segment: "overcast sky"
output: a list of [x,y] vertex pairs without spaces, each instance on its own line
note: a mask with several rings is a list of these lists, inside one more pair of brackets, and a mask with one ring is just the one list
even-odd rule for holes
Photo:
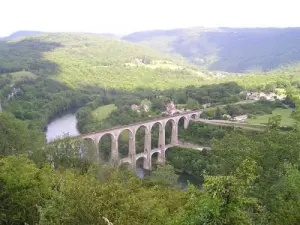
[[0,36],[5,36],[19,30],[34,30],[54,32],[80,32],[111,33],[124,34],[136,31],[156,29],[165,29],[200,26],[211,27],[225,26],[232,27],[291,27],[300,26],[300,22],[299,5],[298,0],[146,0],[36,0],[0,0]]

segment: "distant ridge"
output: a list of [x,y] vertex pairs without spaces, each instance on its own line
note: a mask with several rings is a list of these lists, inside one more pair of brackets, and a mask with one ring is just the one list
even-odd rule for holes
[[6,37],[0,37],[0,40],[10,40],[16,38],[28,36],[36,35],[44,33],[45,32],[37,31],[17,31]]
[[266,72],[283,67],[293,65],[297,65],[300,61],[300,28],[295,27],[291,28],[234,28],[224,27],[214,28],[196,27],[194,28],[163,30],[155,30],[136,32],[122,37],[122,39],[128,41],[145,45],[160,52],[175,55],[185,59],[194,64],[203,68],[211,70],[216,70],[230,72]]
[[[42,34],[44,34],[51,33],[51,32],[33,31],[29,31],[23,30],[25,31],[19,31],[15,32],[8,36],[4,37],[0,37],[0,40],[4,40],[5,41],[10,40],[16,38],[31,36]],[[72,33],[89,34],[96,35],[98,36],[110,38],[117,39],[121,38],[121,35],[118,35],[110,33],[101,33],[83,32],[52,32],[55,33]]]

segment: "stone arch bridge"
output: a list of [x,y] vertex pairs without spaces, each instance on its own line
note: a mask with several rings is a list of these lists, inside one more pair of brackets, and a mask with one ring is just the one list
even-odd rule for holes
[[[178,124],[180,119],[184,118],[184,130],[188,127],[190,120],[195,120],[200,118],[202,111],[189,111],[184,113],[171,116],[165,117],[156,118],[151,120],[145,121],[123,126],[112,128],[78,136],[79,138],[92,140],[95,146],[97,156],[100,160],[99,151],[99,142],[103,136],[109,134],[111,137],[111,161],[120,165],[123,163],[129,163],[134,169],[136,166],[136,161],[141,158],[144,158],[144,168],[150,170],[152,169],[151,158],[153,154],[158,153],[158,160],[161,164],[165,162],[165,153],[168,148],[179,145],[178,138]],[[125,130],[127,130],[129,134],[129,152],[128,157],[119,159],[118,152],[118,141],[119,135]],[[136,154],[136,149],[135,140],[137,131],[140,127],[144,127],[145,131],[144,152]],[[159,129],[158,148],[154,149],[151,149],[151,132],[152,128],[155,124],[159,124]],[[172,124],[171,144],[166,145],[165,138],[165,134],[166,124],[169,122],[173,123]]]

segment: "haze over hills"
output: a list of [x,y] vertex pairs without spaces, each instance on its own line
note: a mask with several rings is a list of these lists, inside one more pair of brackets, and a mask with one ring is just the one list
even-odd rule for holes
[[218,70],[230,72],[245,72],[254,71],[263,72],[272,70],[280,67],[299,62],[300,60],[300,28],[215,28],[211,29],[203,28],[191,28],[189,29],[158,30],[139,32],[124,36],[123,39],[129,41],[142,44],[165,53],[169,53],[186,59],[194,64],[210,70]]
[[0,40],[10,40],[16,38],[22,37],[31,36],[43,33],[44,32],[38,31],[18,31],[16,32],[15,32],[8,36],[4,37],[0,37]]
[[[143,45],[153,49],[161,53],[172,55],[195,65],[203,69],[224,71],[237,73],[254,72],[267,72],[285,66],[296,64],[300,61],[300,47],[298,43],[300,42],[300,28],[203,28],[199,27],[195,28],[165,30],[157,30],[136,32],[122,37],[112,34],[92,34],[92,35],[105,37],[113,39],[119,39]],[[9,40],[20,37],[30,36],[44,33],[39,31],[20,31],[0,40]]]

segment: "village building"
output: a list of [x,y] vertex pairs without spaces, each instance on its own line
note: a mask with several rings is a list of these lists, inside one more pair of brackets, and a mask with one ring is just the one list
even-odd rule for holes
[[277,99],[282,100],[286,97],[285,96],[281,96],[276,94],[273,92],[269,93],[259,92],[247,92],[246,97],[246,99],[251,100],[262,100],[262,99],[270,101],[275,101]]
[[238,122],[244,122],[248,119],[248,115],[241,115],[239,116],[233,117],[232,120]]
[[207,104],[203,104],[203,108],[205,108],[203,109],[211,107],[211,103],[205,103]]
[[166,109],[165,114],[172,115],[174,115],[177,111],[176,107],[173,101],[170,101],[172,102],[168,103],[165,105]]

